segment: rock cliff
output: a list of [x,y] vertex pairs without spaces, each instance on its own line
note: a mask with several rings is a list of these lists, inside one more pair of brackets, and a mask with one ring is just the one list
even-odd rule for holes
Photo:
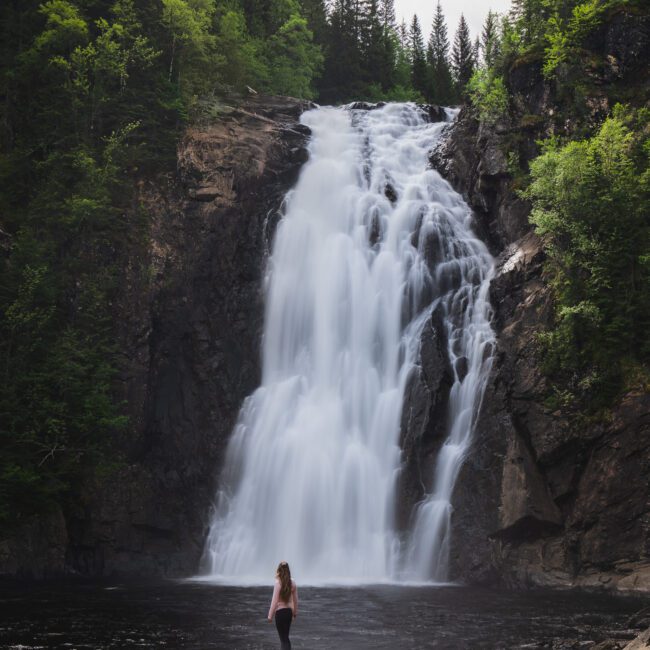
[[[543,80],[539,63],[523,63],[513,68],[507,82],[513,96],[510,118],[488,128],[478,122],[471,109],[464,108],[443,147],[432,154],[432,162],[466,198],[476,213],[476,224],[497,257],[497,271],[491,287],[498,341],[496,361],[483,405],[474,448],[460,475],[454,497],[452,564],[454,577],[473,582],[499,582],[513,587],[538,586],[605,588],[620,591],[650,591],[650,395],[638,390],[623,395],[607,417],[590,422],[578,416],[579,407],[548,407],[549,385],[541,369],[534,335],[551,324],[552,298],[544,277],[542,248],[527,219],[529,208],[516,194],[517,183],[505,153],[514,150],[523,168],[537,153],[536,140],[550,133],[578,128],[569,122],[559,123],[559,88]],[[586,101],[585,122],[597,123],[611,107],[617,85],[636,88],[638,97],[648,96],[649,25],[623,12],[614,16],[591,45],[602,53],[605,64],[595,75],[591,94]]]

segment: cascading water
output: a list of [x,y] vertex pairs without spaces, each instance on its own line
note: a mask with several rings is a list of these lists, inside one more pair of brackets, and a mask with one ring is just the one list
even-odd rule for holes
[[[492,336],[487,292],[494,262],[485,247],[470,231],[470,208],[428,164],[428,154],[439,138],[445,123],[429,124],[415,104],[389,104],[372,112],[322,107],[303,114],[302,121],[311,128],[310,157],[286,203],[286,212],[278,227],[268,270],[262,384],[245,402],[229,446],[205,553],[209,576],[230,581],[265,582],[279,559],[288,559],[301,582],[369,582],[401,579],[445,579],[451,492],[474,427],[474,421],[489,369]],[[450,435],[440,455],[432,494],[419,507],[408,543],[401,541],[393,520],[396,481],[400,467],[399,430],[404,388],[418,357],[422,327],[436,305],[443,309],[455,375],[450,401]]]

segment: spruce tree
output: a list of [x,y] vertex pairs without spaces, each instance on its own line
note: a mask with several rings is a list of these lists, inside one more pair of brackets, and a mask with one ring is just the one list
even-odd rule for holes
[[409,41],[411,61],[412,72],[411,72],[413,88],[421,93],[425,96],[428,94],[427,90],[427,69],[425,51],[423,38],[417,15],[413,15],[409,36]]
[[382,29],[381,36],[382,45],[381,50],[381,55],[378,63],[380,83],[384,91],[388,90],[395,85],[396,76],[397,39],[394,0],[381,0],[380,7],[380,20]]
[[412,85],[411,74],[411,62],[408,33],[405,21],[403,19],[396,32],[395,41],[395,59],[394,76],[395,84],[403,89],[411,89]]
[[328,37],[327,9],[325,0],[301,0],[301,12],[303,16],[307,21],[308,28],[312,32],[314,42],[322,46],[327,43]]
[[381,0],[380,7],[380,19],[385,33],[396,30],[396,17],[395,13],[394,0]]
[[353,98],[361,92],[361,66],[362,54],[359,42],[358,27],[358,3],[353,0],[336,0],[331,11],[330,20],[329,56],[327,57],[322,81],[320,85],[322,101],[331,102]]
[[379,0],[364,0],[360,7],[359,24],[359,32],[362,57],[362,76],[365,84],[382,85],[383,60],[384,52],[383,28]]
[[463,14],[461,16],[455,37],[452,52],[452,67],[454,75],[454,79],[458,94],[462,96],[466,86],[473,73],[475,65],[474,56],[474,48],[470,37],[469,30]]
[[481,38],[481,48],[485,65],[488,69],[493,68],[498,57],[500,48],[499,33],[499,18],[498,14],[490,10],[487,15],[482,29]]
[[429,93],[431,101],[440,104],[446,104],[454,101],[453,92],[453,85],[449,59],[449,47],[448,32],[445,19],[440,1],[438,1],[433,20],[431,35],[428,43],[427,54],[429,66]]
[[399,44],[403,50],[408,51],[409,47],[409,41],[408,30],[404,19],[403,19],[398,29],[398,36]]
[[547,0],[512,0],[510,14],[513,21],[522,39],[523,44],[528,45],[536,42],[543,37],[545,31],[546,21],[554,10],[560,10],[561,14],[567,12],[568,8],[575,3],[569,2],[554,3]]

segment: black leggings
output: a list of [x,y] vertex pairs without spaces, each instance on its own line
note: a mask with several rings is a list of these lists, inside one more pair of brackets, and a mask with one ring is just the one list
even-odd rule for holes
[[289,639],[289,633],[292,620],[293,612],[291,608],[283,608],[277,610],[275,614],[275,623],[280,638],[282,650],[291,650],[291,643]]

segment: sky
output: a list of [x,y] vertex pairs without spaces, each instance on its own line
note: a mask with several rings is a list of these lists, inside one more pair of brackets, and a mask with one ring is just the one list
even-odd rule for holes
[[[450,43],[453,43],[453,38],[462,12],[468,24],[473,41],[479,33],[488,10],[504,13],[510,9],[510,0],[441,0],[442,9],[446,18]],[[413,14],[417,13],[426,41],[430,33],[433,16],[437,0],[395,0],[395,5],[398,24],[404,18],[408,25],[412,19]]]

